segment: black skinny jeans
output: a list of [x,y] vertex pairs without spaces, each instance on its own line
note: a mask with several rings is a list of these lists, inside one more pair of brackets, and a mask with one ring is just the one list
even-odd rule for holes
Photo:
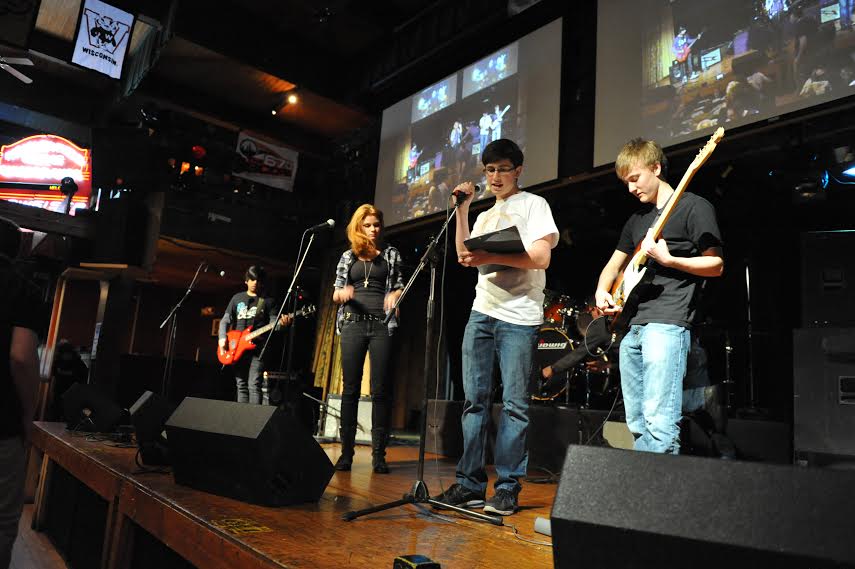
[[387,326],[379,321],[358,321],[356,322],[344,322],[340,337],[343,378],[343,387],[341,413],[342,444],[346,447],[353,448],[357,419],[357,412],[363,368],[366,352],[370,352],[370,389],[372,397],[372,440],[376,443],[381,442],[383,449],[388,436],[392,398],[392,383],[389,364],[392,355],[393,339],[388,332]]

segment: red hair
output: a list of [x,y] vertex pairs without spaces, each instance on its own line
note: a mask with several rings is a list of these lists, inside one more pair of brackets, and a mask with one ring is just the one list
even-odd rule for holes
[[378,252],[377,247],[367,237],[362,229],[362,225],[365,219],[370,216],[374,216],[380,221],[381,227],[384,227],[383,213],[372,204],[363,204],[356,209],[347,227],[346,233],[351,245],[351,249],[357,257],[374,257]]

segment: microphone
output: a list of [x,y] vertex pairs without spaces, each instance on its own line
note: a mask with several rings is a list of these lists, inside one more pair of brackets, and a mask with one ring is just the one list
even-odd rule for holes
[[465,201],[471,196],[474,196],[475,193],[480,192],[480,186],[476,185],[475,184],[473,194],[467,194],[459,190],[452,191],[452,195],[456,198],[457,205]]
[[313,232],[325,230],[330,230],[335,227],[335,222],[333,219],[329,219],[324,222],[311,227],[306,230],[308,232]]
[[215,273],[214,274],[219,277],[223,277],[226,275],[226,271],[215,265],[205,262],[205,266],[204,271],[209,272]]

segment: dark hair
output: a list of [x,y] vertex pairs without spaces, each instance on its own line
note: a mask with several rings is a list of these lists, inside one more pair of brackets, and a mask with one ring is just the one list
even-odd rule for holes
[[248,268],[246,272],[244,281],[254,280],[260,282],[265,282],[267,274],[263,266],[257,265],[253,265]]
[[505,159],[510,160],[514,167],[522,166],[524,158],[523,153],[516,143],[508,139],[497,139],[486,146],[482,153],[481,161],[485,165],[497,162]]
[[18,257],[20,251],[22,239],[20,227],[9,219],[0,216],[0,258],[11,261]]

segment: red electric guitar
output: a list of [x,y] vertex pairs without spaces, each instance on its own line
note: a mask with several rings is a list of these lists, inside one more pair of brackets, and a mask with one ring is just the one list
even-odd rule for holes
[[[641,252],[641,242],[636,247],[635,253],[622,273],[614,282],[611,293],[615,306],[619,311],[614,316],[610,326],[611,330],[617,332],[622,332],[631,316],[635,313],[639,298],[638,285],[650,282],[653,276],[652,270],[648,270],[646,265],[647,256]],[[652,227],[653,239],[659,240],[664,226],[694,175],[707,160],[714,150],[724,135],[724,129],[719,127],[706,144],[698,153],[681,180],[668,203]]]
[[702,30],[699,35],[684,45],[675,52],[675,58],[678,62],[682,63],[686,61],[691,52],[692,46],[700,39],[704,32]]
[[[229,331],[227,334],[227,343],[226,348],[217,348],[217,353],[219,361],[224,365],[231,365],[238,361],[246,351],[250,351],[256,348],[256,345],[252,343],[253,339],[271,330],[276,326],[277,322],[273,322],[254,330],[252,326],[240,331],[236,330]],[[310,315],[317,311],[315,305],[307,305],[290,316],[297,316],[302,317]]]

